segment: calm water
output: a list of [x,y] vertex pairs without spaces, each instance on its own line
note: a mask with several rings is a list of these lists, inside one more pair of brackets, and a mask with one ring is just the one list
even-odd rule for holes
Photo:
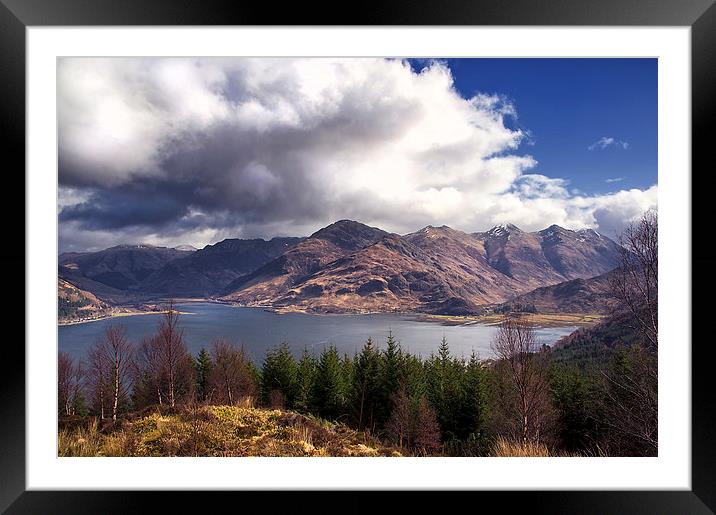
[[[456,326],[448,326],[433,322],[420,322],[407,315],[337,315],[275,314],[256,308],[239,308],[218,304],[197,302],[177,305],[180,311],[192,313],[179,316],[188,350],[195,355],[203,347],[210,348],[211,341],[219,337],[225,337],[235,344],[243,344],[254,360],[261,362],[267,350],[287,341],[297,357],[305,347],[317,354],[330,344],[335,345],[341,354],[345,352],[350,354],[359,351],[366,339],[371,337],[383,349],[389,330],[399,342],[402,348],[412,353],[426,356],[435,351],[444,335],[454,355],[468,357],[473,350],[482,358],[491,357],[490,342],[497,329],[493,326],[475,324]],[[84,357],[88,348],[100,337],[108,324],[120,324],[126,327],[128,337],[135,342],[156,331],[161,315],[142,315],[110,319],[75,325],[59,327],[59,349],[77,358]],[[539,342],[550,344],[573,331],[575,327],[537,329]]]

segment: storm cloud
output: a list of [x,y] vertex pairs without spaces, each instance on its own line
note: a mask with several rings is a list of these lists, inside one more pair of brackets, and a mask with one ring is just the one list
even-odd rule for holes
[[617,230],[644,210],[656,206],[656,187],[601,196],[573,195],[564,179],[531,173],[537,161],[519,150],[528,134],[505,123],[518,115],[515,106],[501,96],[480,94],[464,99],[455,89],[449,67],[434,61],[418,72],[402,60],[383,59],[171,58],[66,58],[58,61],[59,216],[61,250],[85,250],[118,243],[191,244],[200,247],[227,237],[306,235],[337,219],[350,218],[402,234],[429,224],[445,224],[467,231],[482,230],[506,220],[531,231],[555,223],[572,228],[593,227],[606,233]]

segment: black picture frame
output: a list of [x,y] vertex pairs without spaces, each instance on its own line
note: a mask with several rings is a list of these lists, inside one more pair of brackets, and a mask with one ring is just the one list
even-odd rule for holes
[[[713,219],[709,200],[716,100],[716,7],[713,0],[511,0],[489,0],[393,1],[352,6],[321,2],[275,5],[270,2],[241,2],[233,0],[0,0],[0,127],[6,198],[5,241],[0,247],[0,265],[8,272],[5,283],[14,293],[5,313],[17,313],[19,292],[24,290],[24,277],[33,272],[25,266],[25,226],[17,221],[19,211],[24,212],[25,171],[25,31],[28,26],[100,25],[550,25],[687,26],[691,28],[692,100],[692,277],[699,278],[692,288],[692,491],[608,491],[450,492],[450,502],[498,501],[503,505],[526,504],[532,513],[715,513],[716,501],[716,390],[711,379],[713,372],[713,338],[704,338],[703,321],[709,314],[708,293],[713,290],[716,259],[708,250],[708,236]],[[242,506],[252,506],[258,492],[115,492],[25,491],[25,354],[18,337],[3,339],[3,362],[0,381],[0,509],[10,513],[143,513],[151,502],[161,503],[163,511],[186,511],[223,502],[235,502],[240,495]],[[377,493],[350,492],[340,500],[341,510],[361,511],[378,506]],[[310,492],[271,493],[271,512],[296,508]],[[409,493],[411,502],[427,507],[425,492]]]

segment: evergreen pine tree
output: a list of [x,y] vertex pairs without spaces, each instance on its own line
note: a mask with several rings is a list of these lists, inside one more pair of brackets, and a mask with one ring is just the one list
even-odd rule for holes
[[262,400],[264,404],[269,405],[280,395],[284,402],[286,407],[292,407],[295,399],[296,393],[298,374],[297,364],[287,344],[283,343],[278,348],[268,351],[263,364],[261,376],[261,388]]
[[407,353],[403,355],[400,375],[402,379],[402,384],[411,398],[417,399],[423,396],[427,395],[426,368],[425,362],[418,356]]
[[388,419],[392,411],[393,396],[397,392],[401,382],[402,360],[402,352],[399,344],[395,339],[390,330],[386,343],[386,348],[381,354],[381,361],[379,379],[380,403],[376,414],[378,425],[382,427]]
[[450,359],[449,345],[445,336],[443,336],[438,351],[438,355],[441,365],[446,366]]
[[344,376],[344,366],[338,354],[337,350],[333,345],[322,351],[318,364],[313,396],[314,410],[322,417],[330,419],[337,419],[343,414],[346,402],[346,386]]
[[314,356],[304,349],[297,367],[297,374],[296,397],[294,403],[294,408],[300,411],[309,412],[312,406],[312,396],[317,367],[317,361]]
[[351,393],[351,401],[353,420],[359,430],[366,428],[373,430],[376,410],[377,406],[380,401],[378,380],[379,374],[380,358],[371,338],[368,338],[359,356],[356,357],[355,361]]
[[456,438],[458,430],[458,414],[460,407],[459,403],[460,399],[460,374],[464,367],[462,363],[451,358],[447,339],[443,336],[439,347],[437,356],[432,355],[426,366],[428,378],[428,398],[430,405],[434,407],[444,440],[448,441]]
[[197,357],[195,363],[197,382],[197,398],[201,401],[206,401],[209,391],[209,376],[211,372],[212,364],[211,356],[205,348],[202,348]]
[[262,375],[261,370],[253,361],[249,359],[246,364],[246,371],[249,382],[253,389],[252,390],[253,393],[251,399],[250,399],[254,404],[258,402],[258,396],[260,396],[260,386],[262,382]]
[[346,402],[348,402],[348,398],[350,391],[350,386],[353,382],[354,368],[354,362],[352,358],[345,352],[342,361],[341,359],[341,364],[343,376],[343,382],[345,386]]
[[471,447],[471,454],[481,454],[485,449],[487,435],[486,434],[488,423],[488,403],[486,377],[485,372],[475,353],[473,352],[461,376],[460,405],[457,411],[457,418],[456,437],[468,441]]

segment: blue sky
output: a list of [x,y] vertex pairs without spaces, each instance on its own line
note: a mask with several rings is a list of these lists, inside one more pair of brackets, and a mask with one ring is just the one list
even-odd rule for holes
[[[477,92],[504,95],[515,105],[518,120],[506,119],[506,125],[530,131],[532,144],[523,145],[521,150],[533,156],[539,163],[532,172],[570,180],[569,186],[589,194],[598,194],[633,188],[645,189],[657,182],[657,59],[449,59],[445,60],[453,74],[455,86],[464,98],[469,98]],[[615,144],[589,150],[590,145],[604,137],[614,138],[615,142],[627,142],[628,148]],[[419,60],[410,63],[419,70],[425,63]]]

